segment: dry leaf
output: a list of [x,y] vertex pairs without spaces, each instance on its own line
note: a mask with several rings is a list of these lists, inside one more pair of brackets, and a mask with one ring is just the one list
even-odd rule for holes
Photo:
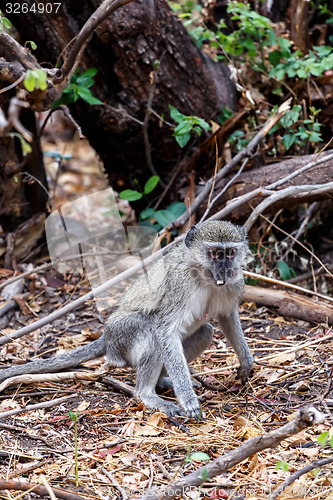
[[82,401],[76,409],[75,412],[81,412],[85,410],[90,407],[90,402],[86,401]]
[[269,365],[281,365],[286,363],[291,362],[295,360],[295,352],[290,352],[292,353],[282,353],[275,356],[269,359],[268,362]]

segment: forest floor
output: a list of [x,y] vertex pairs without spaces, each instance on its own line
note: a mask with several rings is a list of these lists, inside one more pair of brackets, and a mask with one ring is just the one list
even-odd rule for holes
[[[245,303],[240,306],[240,315],[247,340],[256,360],[253,376],[244,388],[236,380],[236,358],[216,324],[212,347],[191,365],[203,381],[196,390],[206,417],[201,421],[181,418],[171,421],[162,413],[148,410],[134,398],[117,390],[96,377],[78,377],[74,380],[23,384],[9,387],[0,394],[0,485],[7,481],[7,489],[0,489],[0,499],[34,498],[34,493],[14,491],[24,481],[34,485],[44,484],[91,499],[138,498],[151,486],[164,486],[198,468],[205,462],[189,456],[195,452],[204,452],[212,460],[241,445],[246,439],[266,433],[281,426],[293,417],[297,409],[306,404],[314,404],[328,416],[326,422],[283,441],[277,448],[264,451],[253,456],[201,486],[188,491],[187,498],[259,498],[269,498],[274,489],[290,475],[316,459],[333,455],[330,446],[321,447],[316,440],[323,431],[333,434],[332,412],[333,404],[333,333],[324,326],[289,320],[279,316],[272,310]],[[51,355],[65,349],[72,349],[98,337],[110,311],[99,311],[91,300],[60,319],[0,348],[0,359],[3,365]],[[89,283],[75,274],[60,274],[52,268],[26,279],[23,298],[3,333],[7,334],[46,315],[87,292]],[[303,475],[281,494],[279,498],[327,499],[333,497],[333,464]],[[103,188],[106,180],[90,166],[94,162],[85,150],[82,157],[88,158],[86,167],[79,163],[81,179],[77,183],[77,173],[68,172],[60,184],[76,195],[94,179],[92,192]],[[135,382],[133,370],[116,368],[109,375],[133,387]],[[44,403],[63,396],[70,397],[56,406],[26,410],[26,406]],[[84,364],[84,370],[93,373],[103,364],[103,358]],[[173,391],[165,391],[162,396],[174,400]],[[1,414],[16,409],[16,415],[6,416]],[[78,466],[78,485],[75,478],[76,462]],[[77,459],[74,451],[77,434]],[[75,166],[75,149],[71,163]],[[42,261],[32,261],[34,267]]]

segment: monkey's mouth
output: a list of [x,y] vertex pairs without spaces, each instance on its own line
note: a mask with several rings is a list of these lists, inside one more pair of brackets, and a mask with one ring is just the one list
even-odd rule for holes
[[217,286],[222,286],[224,285],[233,278],[233,271],[230,269],[226,269],[224,270],[220,269],[219,271],[214,273],[214,279]]

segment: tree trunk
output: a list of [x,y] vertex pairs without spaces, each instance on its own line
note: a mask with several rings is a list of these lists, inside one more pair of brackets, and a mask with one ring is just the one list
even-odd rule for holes
[[[235,92],[226,67],[214,62],[196,46],[180,22],[170,9],[165,0],[138,0],[113,12],[95,32],[84,54],[82,61],[82,68],[96,67],[98,72],[93,93],[104,102],[104,106],[91,106],[80,100],[70,108],[92,145],[101,156],[112,185],[118,189],[133,183],[135,176],[145,181],[152,173],[147,169],[146,152],[143,137],[143,124],[146,114],[149,95],[153,89],[152,109],[171,123],[168,106],[172,105],[187,115],[195,115],[208,120],[216,120],[223,106],[235,109]],[[31,39],[37,43],[37,49],[34,53],[39,62],[47,61],[54,65],[61,53],[102,1],[98,0],[87,2],[74,0],[62,3],[58,13],[46,14],[30,13],[13,16],[12,20],[22,37],[21,43]],[[189,153],[189,148],[180,149],[172,135],[172,129],[152,112],[149,116],[148,134],[153,165],[163,180],[168,181],[178,160]],[[199,141],[198,136],[194,136],[191,145],[193,150],[193,141]],[[27,5],[33,5],[33,0],[27,0]],[[156,61],[161,62],[157,71]]]

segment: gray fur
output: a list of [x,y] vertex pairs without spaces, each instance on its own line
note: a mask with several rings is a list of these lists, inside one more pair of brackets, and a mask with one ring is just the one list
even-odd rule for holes
[[[239,375],[244,383],[247,379],[253,364],[253,359],[244,337],[237,310],[244,286],[242,270],[249,250],[244,230],[228,222],[218,221],[207,221],[191,228],[185,241],[176,246],[162,259],[157,262],[142,276],[138,279],[125,295],[115,313],[111,315],[105,327],[104,335],[96,341],[65,354],[6,369],[0,372],[0,381],[18,374],[54,372],[74,367],[81,363],[106,353],[106,362],[111,366],[133,366],[136,370],[136,395],[148,408],[157,408],[169,415],[184,414],[197,419],[200,415],[200,407],[192,385],[188,363],[200,355],[211,343],[213,330],[205,318],[211,316],[217,318],[223,331],[237,354],[240,364]],[[156,395],[156,384],[163,387],[172,386],[181,407]],[[215,251],[213,261],[211,255]]]

